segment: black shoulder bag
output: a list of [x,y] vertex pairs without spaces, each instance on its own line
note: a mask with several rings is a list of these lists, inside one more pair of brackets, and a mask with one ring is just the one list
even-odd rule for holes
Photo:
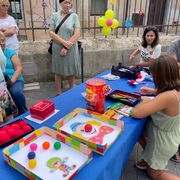
[[[55,31],[56,35],[59,30],[61,26],[65,21],[72,13],[68,13],[63,19],[58,26]],[[52,53],[52,46],[53,40],[51,39],[49,43],[48,53],[49,52],[51,55]]]

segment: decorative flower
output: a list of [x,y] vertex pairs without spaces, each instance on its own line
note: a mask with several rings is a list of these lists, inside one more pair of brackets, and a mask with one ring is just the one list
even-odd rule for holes
[[46,20],[43,22],[43,27],[48,27],[48,24]]
[[143,13],[143,11],[141,10],[139,10],[139,15],[142,15]]
[[119,23],[116,19],[112,19],[114,18],[114,11],[110,10],[107,10],[105,13],[105,17],[102,17],[98,18],[98,25],[104,28],[102,28],[102,33],[106,36],[108,36],[111,32],[111,28],[113,28],[113,29],[118,27]]
[[134,21],[129,19],[126,19],[125,24],[124,22],[125,27],[130,28],[134,25]]
[[44,10],[47,6],[47,3],[45,2],[43,2],[41,6],[43,7]]
[[113,6],[115,5],[115,0],[111,0],[110,4]]

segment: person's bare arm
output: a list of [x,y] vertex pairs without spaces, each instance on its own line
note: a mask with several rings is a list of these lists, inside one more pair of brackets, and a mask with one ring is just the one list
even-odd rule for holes
[[8,28],[6,27],[4,27],[0,29],[4,34],[6,38],[7,37],[11,36],[16,33],[16,28],[17,27],[13,26]]
[[68,40],[74,44],[78,39],[80,36],[80,29],[78,28],[76,28],[74,32],[74,35]]
[[148,98],[144,97],[144,101],[138,105],[134,108],[132,113],[132,117],[137,118],[143,118],[153,114],[157,112],[164,111],[171,105],[173,105],[172,102],[172,95],[174,99],[174,95],[173,94],[169,92],[165,92],[157,96],[153,99],[151,100]]
[[135,57],[135,56],[139,54],[141,52],[139,51],[141,50],[137,49],[130,55],[130,59],[128,60],[133,61]]
[[70,48],[71,48],[78,39],[80,36],[80,30],[78,27],[76,30],[75,28],[74,34],[69,40],[64,43],[64,49],[63,47],[60,53],[62,56],[65,56]]
[[15,55],[11,57],[11,60],[13,64],[15,71],[11,79],[12,83],[15,83],[18,79],[21,74],[22,74],[23,70],[22,64],[21,61],[17,55]]
[[54,32],[53,31],[49,31],[49,35],[53,40],[54,41],[60,44],[64,45],[65,42],[66,41]]
[[136,63],[136,66],[149,67],[151,63],[154,59],[150,58],[149,58],[148,62],[142,61],[138,63]]
[[80,29],[78,28],[77,27],[74,31],[74,33],[72,37],[67,41],[64,42],[64,45],[66,49],[70,49],[78,39],[80,36]]

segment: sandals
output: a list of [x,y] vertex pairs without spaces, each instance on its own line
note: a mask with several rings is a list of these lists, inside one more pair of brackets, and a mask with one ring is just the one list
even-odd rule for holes
[[[175,162],[180,163],[180,153],[178,151],[173,157],[172,156],[170,160]],[[178,155],[178,153],[179,153],[179,154]]]
[[142,159],[137,161],[134,163],[134,166],[138,168],[138,169],[145,170],[147,169],[147,162]]

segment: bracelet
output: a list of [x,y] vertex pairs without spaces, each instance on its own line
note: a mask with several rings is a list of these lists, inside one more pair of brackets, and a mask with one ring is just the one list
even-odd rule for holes
[[129,116],[132,116],[133,110],[132,108],[129,113]]
[[69,49],[64,46],[64,47],[67,51]]

